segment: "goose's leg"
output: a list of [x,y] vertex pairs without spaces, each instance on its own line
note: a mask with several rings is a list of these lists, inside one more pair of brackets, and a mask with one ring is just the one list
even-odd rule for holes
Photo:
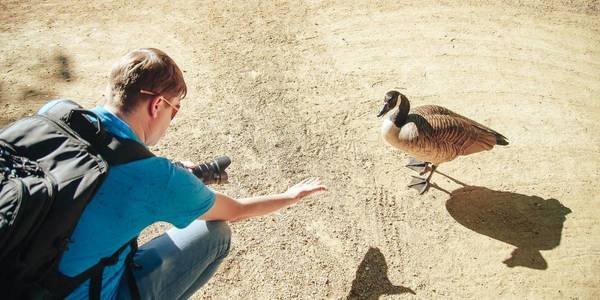
[[413,178],[407,187],[414,188],[418,191],[419,191],[420,196],[426,192],[430,185],[430,180],[434,172],[437,167],[436,165],[431,165],[431,170],[427,178],[426,179],[421,177],[413,176],[412,175]]
[[411,157],[409,162],[406,166],[406,167],[415,171],[422,175],[426,173],[428,169],[428,165],[431,163],[427,162],[421,161]]

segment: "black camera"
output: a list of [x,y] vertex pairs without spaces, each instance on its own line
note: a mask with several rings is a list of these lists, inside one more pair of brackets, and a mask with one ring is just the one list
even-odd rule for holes
[[[198,178],[206,185],[228,183],[228,175],[225,170],[231,163],[231,159],[227,156],[223,155],[216,158],[214,160],[199,164],[192,169],[192,173]],[[183,165],[179,162],[174,163],[179,166],[183,167]]]

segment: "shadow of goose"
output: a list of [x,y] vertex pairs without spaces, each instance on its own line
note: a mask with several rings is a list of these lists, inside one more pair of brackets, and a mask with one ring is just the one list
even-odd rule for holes
[[516,193],[491,190],[485,187],[465,186],[450,193],[450,198],[446,203],[446,207],[451,216],[458,222],[467,228],[479,233],[518,247],[512,253],[511,257],[503,262],[509,267],[521,266],[541,270],[547,269],[548,265],[539,250],[551,250],[560,244],[562,230],[567,214],[571,213],[570,209],[564,206],[556,199],[546,199],[536,196],[530,196]]
[[387,274],[388,269],[385,258],[379,249],[377,248],[370,247],[368,251],[359,266],[356,272],[356,276],[352,283],[352,288],[346,299],[379,299],[380,296],[385,295],[392,295],[406,293],[416,294],[412,289],[406,287],[393,285],[390,281]]

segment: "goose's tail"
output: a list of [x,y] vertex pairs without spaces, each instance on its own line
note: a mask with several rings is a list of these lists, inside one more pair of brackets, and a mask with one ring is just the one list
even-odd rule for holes
[[[488,127],[471,120],[475,126],[476,127],[478,128],[494,135],[496,140],[496,145],[500,145],[505,146],[509,144],[509,142],[507,138],[503,135],[492,129]],[[494,145],[489,145],[492,146]]]
[[496,139],[496,143],[497,145],[501,145],[505,146],[509,144],[509,142],[507,138],[501,134],[497,132],[494,132]]

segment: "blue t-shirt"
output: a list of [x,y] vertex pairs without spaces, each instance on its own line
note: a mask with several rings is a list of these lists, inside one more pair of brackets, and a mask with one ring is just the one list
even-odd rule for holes
[[[152,157],[109,168],[107,177],[84,211],[72,235],[72,242],[60,261],[59,270],[67,276],[75,276],[97,263],[101,258],[110,256],[123,245],[138,235],[146,227],[158,221],[168,222],[179,228],[185,227],[212,207],[215,197],[214,192],[208,188],[188,170],[173,165],[171,161],[162,157]],[[117,264],[106,267],[103,273],[102,299],[114,299],[121,278],[125,270],[124,259],[131,250],[127,248],[120,256]],[[143,144],[127,124],[103,107],[97,107],[91,110],[98,115],[103,127],[108,131],[119,137],[132,139]],[[69,299],[87,299],[89,294],[89,279],[66,298]],[[59,100],[55,100],[43,106],[39,113],[46,111]]]

